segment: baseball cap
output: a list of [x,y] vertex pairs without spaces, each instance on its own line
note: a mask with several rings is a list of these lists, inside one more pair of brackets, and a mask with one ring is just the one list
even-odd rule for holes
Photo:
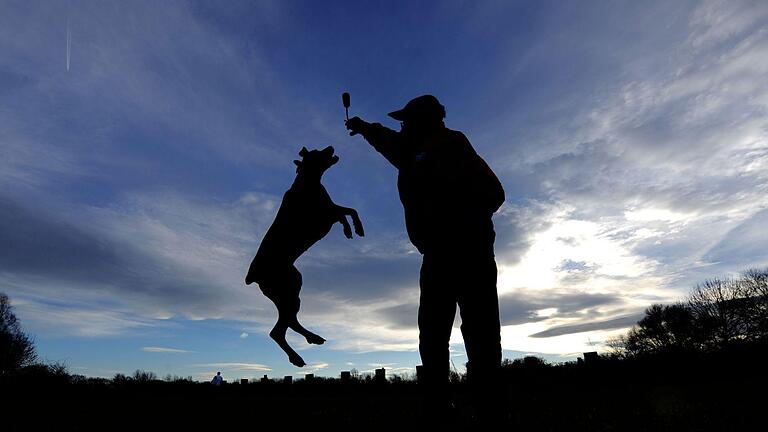
[[388,113],[388,115],[396,120],[403,121],[415,119],[441,119],[445,118],[445,109],[435,96],[427,94],[415,98],[409,101],[402,109]]

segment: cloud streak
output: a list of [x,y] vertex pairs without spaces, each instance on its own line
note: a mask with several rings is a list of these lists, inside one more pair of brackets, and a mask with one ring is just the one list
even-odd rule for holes
[[604,321],[590,322],[579,324],[572,324],[553,327],[543,331],[532,334],[528,337],[535,338],[545,338],[585,332],[599,330],[604,330],[621,329],[633,326],[642,318],[643,314],[635,314]]
[[180,349],[161,347],[149,346],[151,347],[143,347],[140,349],[142,352],[157,353],[190,353],[191,351]]
[[208,367],[224,369],[236,371],[248,371],[267,372],[272,370],[269,366],[261,364],[255,363],[248,363],[226,362],[221,363],[197,364],[196,363],[195,367]]

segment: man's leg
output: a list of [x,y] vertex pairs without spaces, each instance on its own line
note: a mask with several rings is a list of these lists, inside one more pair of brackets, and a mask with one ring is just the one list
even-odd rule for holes
[[485,418],[501,415],[502,399],[503,395],[499,383],[500,366],[502,355],[500,333],[499,306],[496,283],[497,279],[497,267],[493,256],[474,255],[465,259],[461,280],[462,285],[458,297],[462,324],[461,328],[469,361],[467,366],[468,380],[474,394],[478,410]]
[[448,400],[449,354],[449,342],[456,309],[456,301],[454,284],[450,282],[452,269],[445,265],[445,261],[433,256],[425,255],[422,264],[420,282],[421,293],[418,317],[419,333],[419,349],[423,367],[423,381],[428,408],[435,409],[447,408]]

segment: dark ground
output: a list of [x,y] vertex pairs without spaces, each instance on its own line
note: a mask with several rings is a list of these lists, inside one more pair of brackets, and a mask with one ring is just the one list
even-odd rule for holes
[[[190,428],[216,430],[260,430],[284,424],[280,429],[318,427],[337,429],[392,429],[427,424],[438,430],[477,429],[465,382],[454,382],[451,388],[456,407],[443,425],[433,425],[434,419],[424,418],[418,384],[411,381],[390,381],[383,384],[362,381],[342,382],[317,377],[314,382],[229,384],[218,387],[205,383],[152,381],[148,382],[127,381],[119,383],[58,377],[12,376],[1,379],[3,431],[60,430],[180,430]],[[505,389],[506,425],[499,425],[502,430],[549,431],[739,431],[765,430],[768,417],[767,379],[765,356],[755,353],[741,353],[737,356],[723,355],[704,357],[700,355],[646,360],[602,360],[592,364],[571,363],[553,366],[534,361],[507,365],[500,379]]]

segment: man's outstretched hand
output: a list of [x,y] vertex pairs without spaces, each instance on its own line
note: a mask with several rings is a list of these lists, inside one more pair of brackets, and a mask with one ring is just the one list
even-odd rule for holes
[[350,136],[353,136],[359,133],[362,133],[366,128],[370,124],[358,117],[353,117],[345,122],[346,127],[350,132]]

